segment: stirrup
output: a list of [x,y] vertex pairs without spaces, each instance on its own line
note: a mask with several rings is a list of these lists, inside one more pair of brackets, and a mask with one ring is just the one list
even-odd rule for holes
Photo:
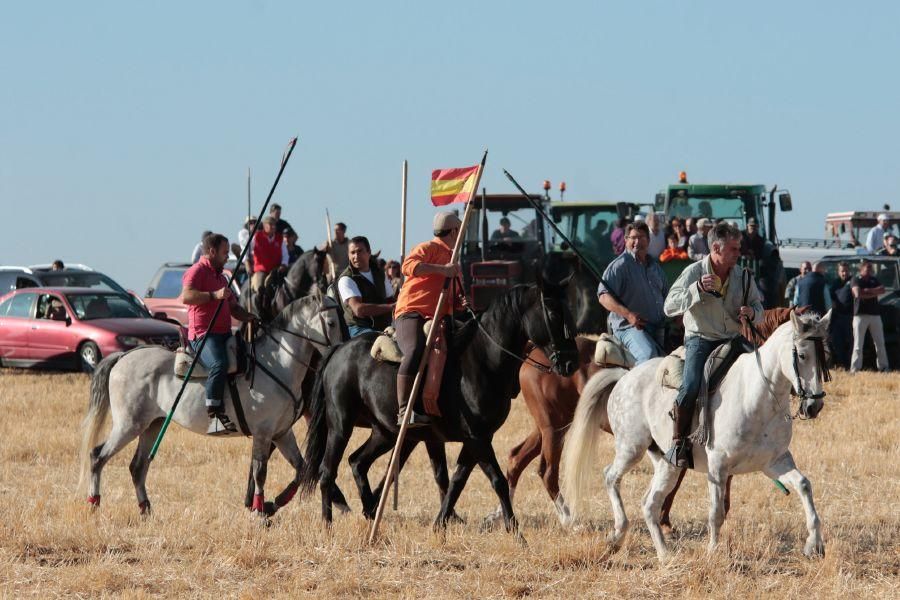
[[233,424],[223,410],[223,412],[210,413],[210,422],[207,431],[207,435],[216,436],[230,435],[231,434],[237,433],[237,427]]
[[672,447],[666,452],[664,457],[666,461],[676,468],[685,468],[694,469],[692,447],[691,442],[686,439],[681,439],[674,441]]
[[[408,429],[427,427],[433,424],[432,419],[426,415],[419,414],[414,411],[410,411],[410,415]],[[397,423],[398,427],[402,426],[405,415],[405,411],[398,412]]]

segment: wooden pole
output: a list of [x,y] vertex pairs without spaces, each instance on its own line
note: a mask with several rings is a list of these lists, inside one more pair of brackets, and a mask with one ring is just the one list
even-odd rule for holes
[[[436,322],[429,330],[426,340],[425,350],[419,365],[404,413],[405,417],[402,422],[387,471],[379,502],[369,537],[369,543],[374,542],[380,525],[395,470],[398,468],[400,449],[403,444],[408,428],[411,411],[422,384],[424,371],[438,328]],[[450,264],[458,263],[461,248],[473,207],[475,194],[478,188],[486,161],[487,150],[484,155],[477,171],[475,185],[470,198],[466,205],[463,220],[451,255]],[[440,315],[450,287],[450,283],[453,278],[446,278],[434,310],[435,320]]]
[[327,207],[326,210],[326,229],[327,233],[326,238],[326,248],[328,252],[328,256],[331,279],[331,283],[336,283],[336,271],[333,258],[332,244],[331,240],[332,230],[330,216],[330,214]]
[[[401,197],[401,233],[400,264],[405,259],[406,247],[406,226],[407,204],[408,172],[408,161],[404,160],[402,164]],[[392,507],[394,511],[398,510],[399,498],[399,462],[397,462],[393,477],[394,484],[393,489],[393,505]]]

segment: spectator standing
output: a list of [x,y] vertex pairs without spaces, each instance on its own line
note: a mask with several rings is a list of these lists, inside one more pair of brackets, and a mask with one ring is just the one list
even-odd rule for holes
[[621,254],[625,249],[625,228],[627,224],[627,220],[624,218],[619,218],[613,230],[612,230],[610,239],[614,255],[617,256]]
[[660,219],[656,212],[650,211],[645,220],[649,230],[649,245],[646,252],[652,257],[657,260],[664,250],[666,245],[665,233],[661,224]]
[[785,290],[785,298],[788,302],[789,306],[794,306],[793,302],[794,302],[796,287],[801,278],[812,270],[812,264],[808,261],[804,261],[800,266],[800,274],[792,278],[787,282]]
[[686,232],[688,239],[698,231],[697,224],[697,220],[693,217],[688,217],[684,220]]
[[203,256],[204,252],[204,247],[203,243],[206,237],[211,235],[212,231],[207,230],[202,233],[200,242],[195,246],[192,252],[191,260],[191,264],[197,263],[199,259]]
[[829,327],[829,337],[834,363],[846,369],[850,368],[852,341],[853,297],[850,284],[851,277],[849,264],[843,261],[838,264],[838,279],[829,285],[832,304],[832,315]]
[[349,264],[349,241],[346,235],[347,226],[343,223],[339,221],[334,227],[334,239],[330,240],[330,245],[326,244],[329,253],[329,257],[333,264],[335,269],[335,273],[341,273],[346,269]]
[[282,208],[278,203],[272,203],[269,210],[269,215],[273,217],[276,221],[276,232],[283,237],[286,229],[293,229],[287,221],[281,218]]
[[890,227],[888,215],[886,213],[878,214],[877,221],[877,225],[868,232],[866,239],[866,247],[870,253],[875,253],[881,249],[884,245],[884,236],[889,231]]
[[387,263],[386,269],[386,273],[393,289],[395,298],[399,297],[399,293],[403,283],[403,277],[401,268],[401,264],[397,261],[392,260]]
[[875,254],[886,256],[896,256],[900,255],[900,248],[898,248],[898,238],[893,234],[889,234],[884,237],[884,247]]
[[809,306],[814,311],[820,315],[824,315],[831,307],[831,296],[827,287],[827,282],[824,274],[825,270],[824,264],[817,262],[811,271],[799,280],[795,288],[794,298],[791,305],[800,307]]
[[857,372],[862,368],[863,352],[866,331],[870,334],[875,346],[877,359],[876,363],[878,371],[887,371],[889,366],[884,339],[883,326],[880,313],[880,308],[877,297],[885,292],[885,288],[872,273],[872,266],[870,262],[863,260],[860,265],[858,275],[851,280],[851,287],[854,300],[854,314],[852,323],[853,335],[853,349],[851,365],[851,372]]
[[701,260],[709,255],[709,248],[707,236],[712,227],[712,222],[707,218],[700,218],[697,222],[698,232],[692,235],[689,239],[687,251],[689,259],[695,261]]
[[667,236],[668,247],[667,247],[660,256],[659,261],[661,263],[665,263],[674,260],[688,260],[689,258],[687,251],[679,245],[679,235],[674,231]]
[[288,253],[282,236],[276,232],[277,219],[270,214],[263,219],[263,228],[257,231],[252,241],[253,263],[253,272],[251,280],[251,290],[256,291],[263,285],[266,275],[279,268],[288,264]]
[[288,265],[293,264],[304,252],[303,248],[297,245],[298,237],[297,233],[292,228],[287,228],[284,232],[285,243],[288,255]]
[[765,244],[765,239],[759,233],[758,220],[754,217],[750,217],[747,222],[746,230],[742,234],[741,252],[743,256],[748,256],[754,259],[758,260],[762,258]]
[[[246,246],[250,243],[250,233],[256,225],[256,217],[248,216],[245,220],[244,226],[239,231],[237,237],[239,247],[242,253]],[[248,250],[244,260],[244,265],[247,273],[252,275],[252,266],[253,262],[252,251],[252,244],[250,250]]]
[[685,224],[681,219],[676,217],[671,220],[669,233],[673,233],[677,234],[678,238],[677,246],[686,252],[689,238]]

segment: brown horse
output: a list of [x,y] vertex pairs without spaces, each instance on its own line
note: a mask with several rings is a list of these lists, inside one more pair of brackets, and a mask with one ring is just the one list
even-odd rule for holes
[[[556,374],[547,374],[524,363],[519,372],[520,391],[534,422],[534,429],[525,439],[510,451],[506,474],[512,498],[521,475],[534,458],[540,455],[539,472],[545,487],[556,509],[558,518],[565,527],[573,522],[568,508],[559,491],[559,465],[563,447],[564,437],[573,418],[579,397],[588,380],[603,367],[593,363],[596,337],[579,336],[576,340],[581,367],[570,377],[563,377]],[[781,324],[790,320],[790,309],[779,308],[766,311],[763,325],[757,328],[759,336],[748,330],[743,331],[744,336],[760,345]],[[665,499],[660,516],[660,524],[666,532],[672,530],[669,515],[672,503],[685,474],[683,469],[673,490]],[[538,348],[529,353],[529,359],[548,365],[548,359]],[[724,506],[726,514],[730,505],[730,493],[731,477],[727,479]],[[613,434],[604,414],[602,429],[608,433]],[[499,518],[499,512],[489,515],[488,520]],[[797,309],[799,315],[806,310]]]

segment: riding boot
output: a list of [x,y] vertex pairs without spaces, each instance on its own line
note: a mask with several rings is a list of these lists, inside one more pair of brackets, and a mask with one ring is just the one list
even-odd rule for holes
[[[406,406],[415,381],[415,376],[402,375],[397,374],[397,394],[399,409],[397,422],[398,426],[402,425],[404,419]],[[431,419],[424,415],[419,414],[411,410],[408,428],[415,428],[428,426],[432,423]]]
[[669,463],[678,468],[693,468],[692,445],[688,438],[693,412],[691,408],[684,406],[680,406],[676,404],[673,408],[671,415],[674,421],[673,428],[673,447],[665,454],[665,458]]
[[210,421],[206,435],[218,436],[216,435],[229,435],[237,432],[237,428],[234,423],[230,420],[226,413],[223,405],[207,406],[207,411]]

